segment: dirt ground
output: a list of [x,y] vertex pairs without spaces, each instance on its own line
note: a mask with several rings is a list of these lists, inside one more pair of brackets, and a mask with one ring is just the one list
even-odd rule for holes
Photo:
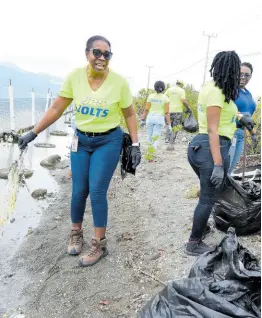
[[[188,199],[187,190],[198,185],[198,181],[187,162],[186,155],[187,143],[190,136],[180,132],[174,152],[167,151],[163,136],[154,162],[150,163],[143,159],[135,177],[129,176],[122,182],[118,168],[111,183],[109,194],[109,225],[107,234],[110,255],[91,268],[78,268],[78,257],[67,256],[66,251],[70,227],[70,212],[71,180],[67,178],[67,169],[56,171],[56,179],[60,185],[60,189],[54,202],[43,214],[40,225],[28,236],[16,255],[0,273],[0,316],[6,317],[47,318],[73,318],[88,317],[93,318],[136,317],[143,305],[155,294],[163,288],[163,282],[187,276],[195,258],[184,254],[184,245],[190,233],[193,211],[197,202],[196,198]],[[248,237],[242,237],[238,240],[260,259],[260,235],[253,235]],[[85,243],[83,253],[88,249],[92,235],[92,219],[88,202],[84,224],[84,233]],[[210,244],[217,244],[225,234],[213,228],[205,241]]]

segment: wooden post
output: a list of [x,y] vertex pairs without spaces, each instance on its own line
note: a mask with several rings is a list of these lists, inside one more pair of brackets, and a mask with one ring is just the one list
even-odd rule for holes
[[11,130],[15,130],[15,126],[14,109],[14,103],[13,88],[11,83],[11,79],[10,78],[9,91],[9,96],[10,112],[10,126]]
[[35,93],[33,88],[31,93],[32,99],[32,126],[36,125],[35,124]]
[[47,111],[49,107],[50,94],[50,90],[48,87],[48,91],[46,96],[46,100],[45,113]]
[[247,138],[246,127],[244,130],[244,145],[243,160],[243,168],[242,179],[242,183],[244,183],[245,179],[246,162],[246,152]]

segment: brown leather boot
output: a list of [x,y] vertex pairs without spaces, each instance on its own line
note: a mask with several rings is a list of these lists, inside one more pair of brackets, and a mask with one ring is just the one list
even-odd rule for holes
[[87,254],[80,258],[79,262],[79,266],[88,267],[86,266],[91,266],[97,263],[102,258],[108,255],[108,251],[106,245],[107,245],[107,241],[106,238],[102,239],[102,240],[98,238],[93,238],[92,241],[92,246],[90,250]]
[[77,255],[81,253],[83,244],[83,231],[82,229],[78,229],[76,230],[71,230],[71,232],[68,247],[68,254],[73,255]]

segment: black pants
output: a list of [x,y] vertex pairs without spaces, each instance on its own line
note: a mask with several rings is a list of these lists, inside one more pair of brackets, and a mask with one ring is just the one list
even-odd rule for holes
[[[214,185],[211,183],[210,179],[213,171],[214,165],[213,159],[211,154],[209,142],[209,136],[206,134],[200,134],[195,136],[191,143],[189,144],[188,149],[188,161],[200,180],[200,196],[199,201],[196,208],[194,212],[193,225],[191,234],[190,239],[194,240],[201,239],[203,233],[206,226],[213,207],[222,189],[222,185],[220,190],[216,190]],[[228,153],[231,145],[231,141],[224,137],[220,137],[220,149],[223,160],[225,171],[225,177],[226,177],[229,167],[230,162]]]
[[[171,125],[172,128],[176,126],[178,126],[182,124],[182,117],[183,113],[170,113],[170,117]],[[170,141],[170,143],[174,144],[177,136],[178,131],[174,132],[173,131],[171,135],[167,126],[166,128],[166,139]],[[166,123],[167,125],[167,122]]]

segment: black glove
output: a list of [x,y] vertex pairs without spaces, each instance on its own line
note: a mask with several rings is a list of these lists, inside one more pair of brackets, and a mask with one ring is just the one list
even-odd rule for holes
[[251,137],[253,145],[253,148],[256,148],[258,144],[258,139],[256,134],[252,134]]
[[216,189],[219,189],[221,186],[223,182],[224,178],[224,169],[223,165],[214,165],[214,167],[210,181],[214,184]]
[[18,145],[21,150],[23,150],[27,147],[28,143],[29,143],[35,139],[38,136],[32,131],[23,136],[19,138],[18,143]]
[[243,127],[247,128],[248,131],[252,131],[254,127],[255,124],[251,117],[252,116],[247,115],[243,115],[239,120],[239,122]]
[[140,147],[138,146],[132,146],[131,154],[132,162],[132,168],[135,169],[136,169],[136,167],[140,164],[141,158],[141,154]]
[[187,108],[185,112],[187,115],[187,113],[191,114],[192,112],[193,111],[189,108]]

